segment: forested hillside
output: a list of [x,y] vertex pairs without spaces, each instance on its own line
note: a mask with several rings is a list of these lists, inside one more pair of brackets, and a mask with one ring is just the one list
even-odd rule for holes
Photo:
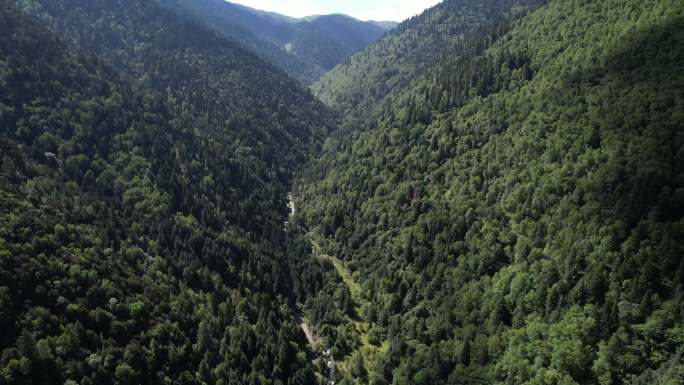
[[674,0],[552,0],[522,12],[505,12],[519,3],[451,0],[399,26],[397,30],[327,75],[314,89],[334,109],[347,112],[347,128],[326,142],[323,155],[307,169],[298,183],[299,218],[356,283],[363,309],[359,317],[371,327],[368,335],[382,357],[374,360],[363,355],[343,381],[366,383],[357,373],[367,373],[370,384],[680,384],[684,382],[684,218],[684,4]]
[[294,34],[287,40],[284,46],[286,50],[303,61],[314,63],[319,70],[320,75],[316,79],[347,59],[353,54],[365,48],[384,34],[387,30],[372,23],[360,21],[345,15],[335,14],[331,15],[316,16],[308,20],[302,20],[295,24]]
[[[307,251],[288,246],[298,241],[282,229],[287,217],[286,195],[294,172],[333,126],[325,108],[288,76],[205,27],[166,11],[153,1],[0,1],[0,189],[0,384],[314,384],[315,369],[296,321],[295,302],[306,294],[295,268],[308,259]],[[306,274],[321,283],[324,273],[312,263]]]
[[192,15],[225,36],[237,41],[283,69],[293,77],[308,85],[316,81],[325,73],[358,51],[366,47],[383,35],[388,28],[376,25],[372,22],[364,22],[345,15],[333,15],[315,16],[299,19],[253,9],[221,0],[156,0],[163,6],[182,15]]
[[255,157],[255,163],[264,162],[273,169],[276,164],[284,170],[292,169],[292,165],[303,160],[302,155],[315,150],[316,141],[325,136],[325,128],[329,125],[319,103],[293,80],[271,65],[229,40],[224,39],[208,27],[165,10],[154,1],[124,2],[69,0],[50,1],[18,0],[26,9],[76,47],[105,59],[115,68],[138,84],[165,93],[179,113],[192,116],[187,125],[198,130],[209,130],[219,135],[229,135],[227,143],[244,145],[234,151]]
[[385,100],[390,100],[411,84],[413,80],[424,75],[438,62],[457,56],[462,53],[464,41],[475,42],[480,47],[492,40],[482,29],[491,29],[499,22],[511,15],[517,15],[542,2],[542,0],[447,0],[426,11],[420,15],[403,22],[396,28],[365,50],[353,56],[347,61],[323,76],[313,87],[314,93],[324,102],[343,112],[362,111],[367,114],[373,110],[377,104]]
[[[333,70],[312,88],[327,107],[298,82],[313,73],[273,60],[243,25],[216,11],[228,5],[210,0],[189,3],[171,0],[0,0],[0,384],[131,385],[135,384],[260,385],[334,384],[407,385],[505,384],[510,385],[681,385],[684,379],[684,4],[678,0],[447,0],[407,22]],[[364,30],[338,36],[347,43],[330,43],[321,36],[350,26],[342,15],[301,20],[237,7],[247,13],[285,23],[308,22],[316,28],[298,37],[324,61],[356,44],[368,44]]]

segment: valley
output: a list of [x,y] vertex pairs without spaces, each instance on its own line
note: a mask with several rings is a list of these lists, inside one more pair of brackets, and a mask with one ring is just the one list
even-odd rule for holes
[[[684,377],[684,3],[673,0],[445,0],[401,22],[364,21],[337,12],[296,18],[220,0],[0,0],[0,385],[163,385],[680,385]],[[333,4],[352,12],[368,12],[388,5],[372,1]],[[324,1],[314,0],[319,9],[334,9]]]

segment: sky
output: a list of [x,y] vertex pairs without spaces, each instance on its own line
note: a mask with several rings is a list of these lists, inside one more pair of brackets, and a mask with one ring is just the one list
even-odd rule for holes
[[440,0],[228,0],[232,2],[262,10],[275,12],[294,17],[338,13],[346,14],[361,20],[394,21],[402,21],[421,12],[426,9],[442,1]]

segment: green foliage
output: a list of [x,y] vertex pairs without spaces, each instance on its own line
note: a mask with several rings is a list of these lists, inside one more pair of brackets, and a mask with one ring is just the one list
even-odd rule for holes
[[[306,170],[298,184],[302,218],[311,229],[326,239],[325,250],[356,269],[378,325],[386,329],[390,346],[385,358],[369,369],[376,374],[370,383],[622,384],[655,381],[677,384],[682,336],[682,223],[684,95],[682,3],[668,0],[636,1],[556,1],[504,14],[511,3],[500,2],[478,15],[478,24],[444,24],[439,20],[458,17],[473,8],[449,9],[472,2],[448,1],[410,22],[326,76],[315,88],[325,101],[348,116],[344,129],[327,141],[322,156]],[[456,42],[435,44],[450,35],[435,32],[454,25],[464,33]],[[418,60],[432,53],[441,55],[433,60]]]
[[[491,1],[469,0],[447,0],[421,14],[405,21],[378,41],[323,76],[312,88],[315,94],[334,109],[344,112],[346,117],[353,112],[365,112],[355,124],[366,125],[368,116],[378,111],[391,111],[397,115],[429,115],[429,111],[397,111],[395,99],[417,78],[433,78],[440,74],[433,68],[437,62],[458,60],[459,56],[473,50],[483,50],[496,36],[489,36],[489,32],[500,35],[506,28],[498,23],[508,13],[516,14],[544,1],[538,0],[499,0]],[[483,75],[475,81],[485,81]],[[438,92],[443,89],[433,89],[428,91]],[[452,70],[451,75],[459,76]]]
[[[129,384],[152,383],[201,384],[219,383],[310,384],[314,375],[307,348],[297,329],[294,311],[296,281],[287,245],[285,197],[295,170],[315,149],[332,124],[324,107],[288,76],[201,25],[166,11],[151,1],[0,1],[0,217],[0,384]],[[309,274],[318,281],[319,270]]]
[[371,22],[360,21],[348,16],[337,14],[307,17],[302,19],[296,19],[286,16],[249,9],[221,0],[188,1],[184,0],[155,0],[165,7],[182,15],[191,15],[204,22],[221,34],[242,44],[260,56],[273,63],[303,84],[308,85],[319,79],[323,74],[364,48],[384,34],[385,30]]
[[345,117],[345,127],[326,140],[322,155],[303,170],[297,184],[298,215],[287,226],[285,196],[301,166],[317,151],[334,124],[326,109],[292,79],[199,22],[162,8],[156,1],[0,0],[0,251],[0,382],[10,384],[314,384],[317,371],[298,325],[305,317],[338,363],[341,383],[399,384],[678,384],[682,382],[684,255],[684,76],[684,6],[673,0],[597,0],[507,1],[449,0],[411,20],[327,76],[314,89]]

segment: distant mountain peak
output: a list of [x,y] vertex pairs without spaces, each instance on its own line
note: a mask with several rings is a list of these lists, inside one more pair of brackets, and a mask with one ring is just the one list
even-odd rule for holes
[[226,1],[226,3],[240,9],[251,13],[258,16],[270,18],[274,20],[289,23],[296,23],[304,21],[309,22],[324,18],[344,18],[352,20],[356,22],[371,24],[379,27],[385,30],[390,30],[396,27],[400,22],[386,20],[382,21],[370,20],[362,20],[347,14],[342,13],[320,14],[315,14],[302,17],[293,17],[275,12],[262,10],[236,3]]
[[161,4],[181,14],[190,13],[196,18],[228,38],[239,41],[243,45],[284,70],[291,76],[298,79],[305,84],[310,84],[317,80],[325,73],[358,51],[364,49],[383,35],[387,30],[387,25],[363,21],[345,14],[313,15],[302,18],[296,18],[221,0],[204,0],[200,1],[178,0],[156,0]]

